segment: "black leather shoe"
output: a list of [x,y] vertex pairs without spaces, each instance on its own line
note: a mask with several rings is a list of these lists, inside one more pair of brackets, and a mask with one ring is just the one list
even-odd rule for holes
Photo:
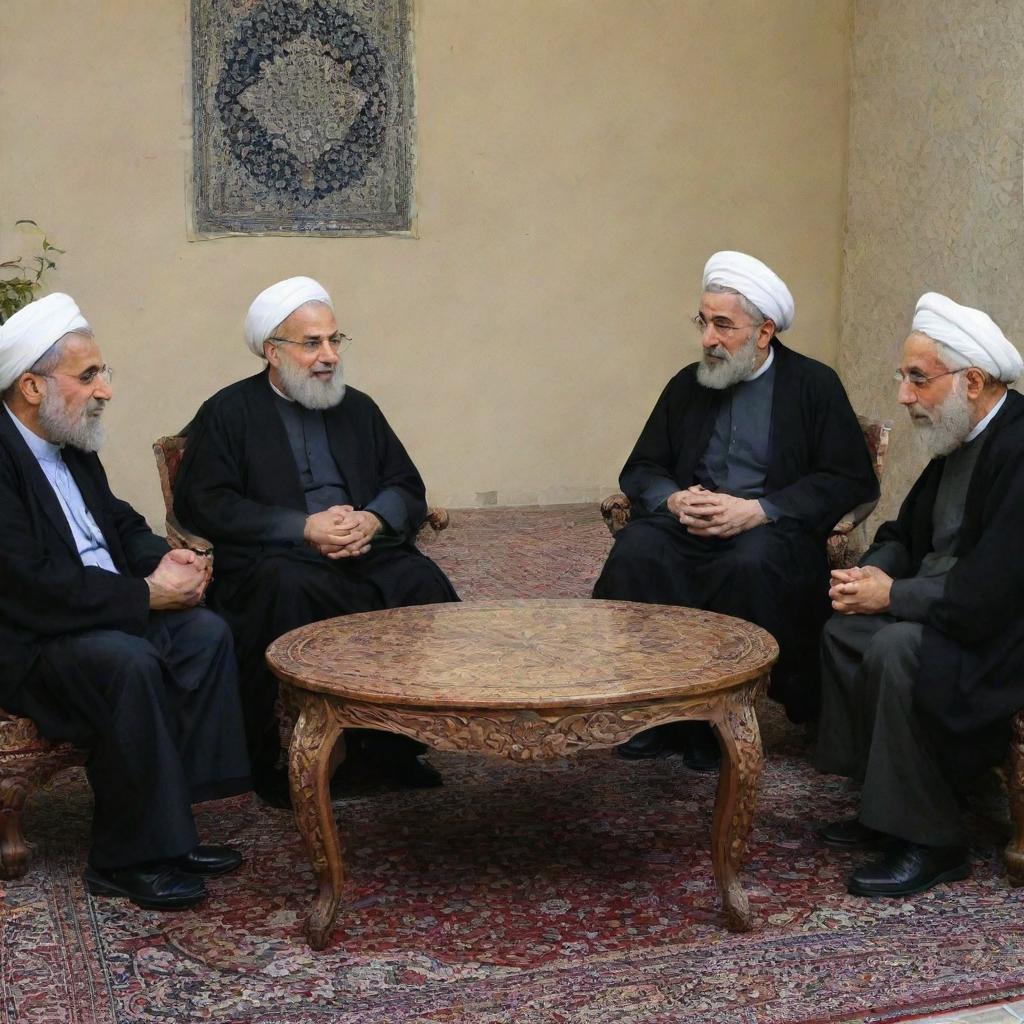
[[854,817],[831,823],[821,830],[819,834],[823,843],[836,848],[845,849],[851,849],[875,846],[894,841],[894,837],[868,827],[860,822],[859,818]]
[[214,876],[225,874],[238,868],[242,862],[242,855],[232,847],[212,845],[198,845],[189,853],[181,857],[175,862],[175,866],[181,871],[191,874]]
[[381,766],[381,775],[386,781],[399,788],[414,789],[439,787],[443,785],[443,778],[437,769],[424,759],[416,756],[399,758]]
[[171,863],[161,862],[130,867],[105,869],[87,866],[83,874],[88,890],[93,894],[125,897],[140,907],[157,910],[176,910],[194,906],[206,897],[205,885],[200,877],[184,873]]
[[704,773],[711,773],[719,770],[721,758],[720,747],[710,724],[702,721],[677,722],[672,726],[671,740],[672,746],[681,753],[685,764],[692,770]]
[[879,861],[863,865],[852,874],[848,883],[848,891],[853,895],[873,897],[900,897],[922,892],[936,885],[969,877],[970,869],[966,848],[961,846],[943,847],[929,847],[900,840],[886,856]]
[[665,744],[666,726],[658,726],[639,733],[617,747],[618,756],[631,760],[650,759],[666,756],[670,753]]

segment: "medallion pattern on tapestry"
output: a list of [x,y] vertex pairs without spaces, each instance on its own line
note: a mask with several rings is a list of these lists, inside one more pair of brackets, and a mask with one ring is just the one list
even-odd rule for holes
[[411,0],[191,0],[194,231],[198,234],[251,233],[374,234],[411,229],[413,175],[413,86],[411,66]]

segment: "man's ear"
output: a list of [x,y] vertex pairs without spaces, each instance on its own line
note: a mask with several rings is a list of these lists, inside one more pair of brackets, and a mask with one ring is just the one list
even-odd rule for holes
[[17,386],[17,390],[23,400],[28,404],[33,406],[37,406],[41,403],[43,396],[43,391],[40,386],[38,377],[36,375],[26,372],[18,379]]
[[975,399],[982,393],[988,382],[988,376],[979,368],[975,367],[971,367],[964,371],[964,375],[967,383],[967,393],[969,398]]
[[279,366],[280,357],[277,345],[267,339],[263,343],[263,349],[264,355],[270,365],[275,367]]
[[770,319],[766,319],[759,329],[757,340],[757,346],[763,349],[767,349],[771,340],[775,333],[775,323]]

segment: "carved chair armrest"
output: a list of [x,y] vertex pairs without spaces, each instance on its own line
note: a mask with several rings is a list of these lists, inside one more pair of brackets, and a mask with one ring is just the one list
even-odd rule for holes
[[425,521],[421,526],[417,534],[416,540],[419,545],[432,543],[440,532],[448,528],[450,520],[448,511],[443,508],[430,508]]
[[621,530],[629,522],[631,511],[631,502],[623,493],[615,493],[604,499],[601,504],[601,514],[607,527],[613,536]]
[[852,513],[848,513],[831,529],[831,535],[847,535],[851,533],[857,524],[854,519]]
[[448,511],[443,508],[429,508],[427,516],[426,523],[434,533],[438,533],[448,528],[450,521],[450,517]]
[[185,529],[173,515],[168,515],[165,521],[166,537],[169,544],[174,548],[181,548],[190,549],[200,555],[212,556],[214,548],[210,541]]

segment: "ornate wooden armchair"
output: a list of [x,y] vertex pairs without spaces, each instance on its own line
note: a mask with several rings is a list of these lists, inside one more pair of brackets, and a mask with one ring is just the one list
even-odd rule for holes
[[27,871],[30,859],[29,849],[21,830],[20,815],[29,797],[55,774],[67,768],[85,764],[87,752],[65,743],[57,744],[42,738],[31,720],[14,716],[0,709],[0,878],[11,879],[19,877]]
[[[832,568],[840,568],[852,563],[850,547],[851,535],[858,525],[863,522],[874,508],[877,502],[871,501],[851,510],[834,527],[827,541],[829,563]],[[867,446],[871,455],[876,476],[881,482],[892,424],[858,416]],[[629,522],[631,503],[624,494],[616,493],[604,499],[601,505],[601,515],[613,536]]]

